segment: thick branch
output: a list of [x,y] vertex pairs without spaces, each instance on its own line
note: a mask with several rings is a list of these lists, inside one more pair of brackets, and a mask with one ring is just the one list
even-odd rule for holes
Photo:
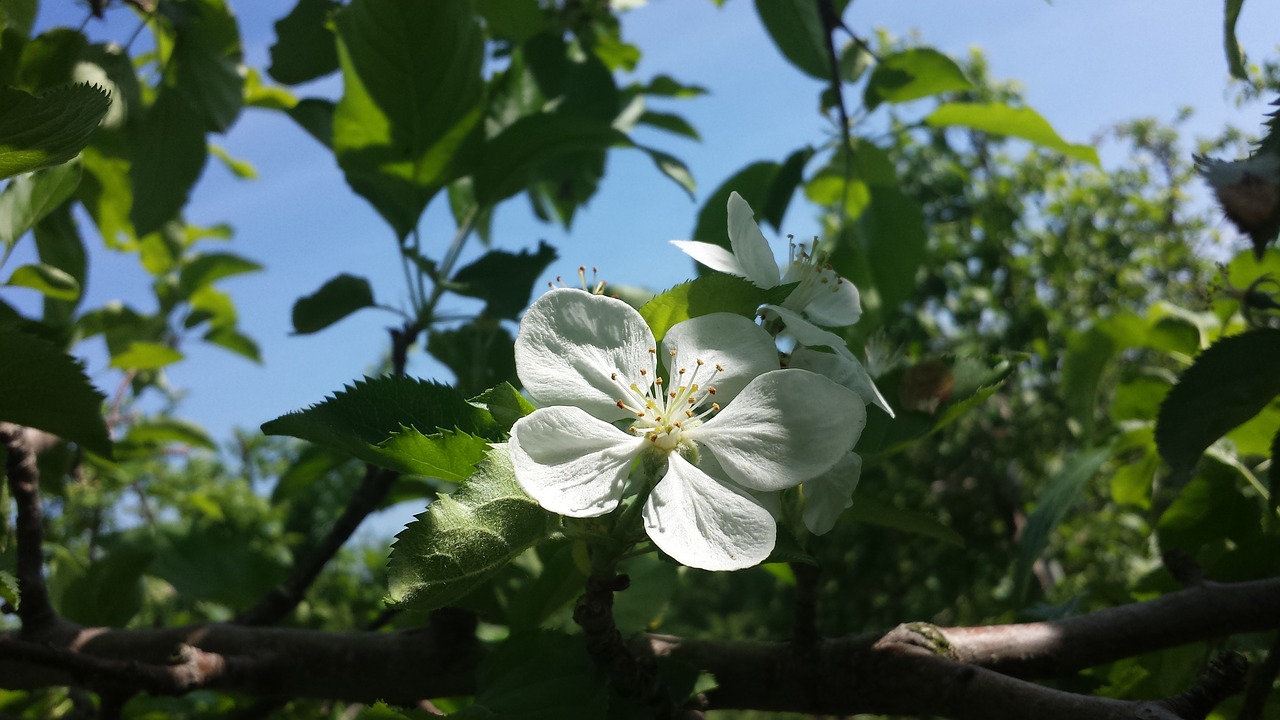
[[16,505],[16,534],[17,574],[20,596],[18,612],[24,635],[36,634],[57,623],[58,618],[51,605],[44,577],[42,548],[43,536],[38,474],[35,454],[29,444],[23,427],[7,423],[0,423],[0,442],[6,449],[6,470],[8,485]]

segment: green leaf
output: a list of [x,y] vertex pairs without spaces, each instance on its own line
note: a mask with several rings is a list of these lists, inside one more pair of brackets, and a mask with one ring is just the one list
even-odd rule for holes
[[59,611],[69,620],[90,626],[123,627],[142,609],[144,597],[143,577],[155,554],[148,548],[129,543],[109,543],[106,553],[69,581],[59,594]]
[[896,188],[876,186],[872,188],[870,202],[856,220],[857,235],[865,246],[871,270],[880,299],[881,307],[891,312],[904,302],[915,297],[916,273],[924,259],[926,237],[923,211],[919,203]]
[[708,92],[704,87],[684,84],[665,74],[661,74],[652,78],[647,85],[642,88],[643,93],[647,95],[688,99],[704,95]]
[[248,180],[257,179],[258,175],[256,170],[250,162],[232,157],[223,147],[211,143],[208,147],[210,153],[217,159],[234,175],[238,178],[244,180]]
[[80,363],[47,341],[9,328],[0,327],[0,346],[5,349],[0,355],[0,420],[43,430],[78,444],[95,453],[110,458],[112,450],[111,443],[101,412],[101,405],[105,398],[89,382]]
[[831,63],[827,51],[827,35],[821,19],[818,3],[811,0],[756,0],[755,8],[771,38],[787,60],[808,75],[823,80],[829,80],[831,75]]
[[37,171],[14,179],[0,193],[0,243],[3,247],[0,263],[7,257],[17,241],[43,218],[67,201],[75,192],[81,181],[82,167],[77,161]]
[[454,373],[459,390],[468,394],[502,383],[515,382],[517,378],[514,355],[514,341],[507,329],[494,319],[478,318],[473,321],[459,327],[447,330],[430,330],[427,341],[427,351],[443,363]]
[[33,289],[52,299],[68,301],[76,300],[80,294],[80,284],[69,274],[57,268],[43,264],[28,264],[16,268],[5,285]]
[[141,121],[129,176],[132,183],[133,199],[129,217],[138,236],[147,235],[158,230],[166,223],[176,218],[186,204],[191,190],[203,170],[207,157],[207,149],[202,121],[174,91],[164,87]]
[[335,104],[328,100],[317,98],[303,98],[287,111],[288,116],[326,148],[332,150],[334,142],[334,122]]
[[339,66],[335,35],[330,25],[331,15],[341,6],[332,0],[299,0],[289,14],[274,24],[277,41],[270,48],[271,63],[267,73],[276,81],[287,84],[297,84],[316,79],[337,71]]
[[20,594],[17,579],[14,575],[4,570],[0,570],[0,600],[3,600],[16,609],[20,607]]
[[83,34],[69,27],[62,27],[49,29],[27,42],[23,48],[18,76],[13,84],[20,89],[37,94],[71,82],[75,67],[87,43]]
[[[38,254],[42,263],[56,268],[65,273],[82,288],[87,277],[87,258],[84,243],[72,214],[72,203],[65,203],[38,223],[33,231]],[[84,294],[78,292],[72,301],[45,300],[43,312],[43,322],[52,326],[65,326],[70,324],[76,309]]]
[[402,239],[412,231],[427,204],[442,187],[461,173],[469,154],[462,151],[478,127],[481,115],[483,40],[471,3],[460,0],[404,3],[397,0],[355,0],[336,15],[344,93],[334,113],[334,148],[349,185],[372,204]]
[[[754,211],[760,223],[779,229],[791,198],[802,176],[804,166],[813,153],[811,148],[806,147],[793,152],[782,164],[765,161],[755,162],[738,171],[713,191],[701,209],[691,239],[716,244],[729,249],[727,233],[727,200],[731,192],[738,192]],[[699,274],[709,274],[708,270],[697,264]]]
[[1205,449],[1233,428],[1253,417],[1280,394],[1280,372],[1276,371],[1280,350],[1280,329],[1258,329],[1221,340],[1199,355],[1170,392],[1161,406],[1156,429],[1156,441],[1161,455],[1177,474],[1189,473]]
[[0,179],[64,163],[70,160],[84,148],[108,109],[111,101],[102,89],[84,84],[75,84],[49,92],[37,98],[14,88],[0,87]]
[[428,509],[398,535],[393,545],[388,567],[389,601],[411,609],[427,610],[442,606],[464,596],[522,552],[547,536],[556,523],[556,516],[544,510],[518,487],[505,444],[491,449],[475,474],[463,481],[452,495],[439,497]]
[[517,42],[522,42],[540,33],[546,27],[547,21],[537,0],[478,0],[478,11],[484,17],[486,26],[493,37]]
[[111,367],[129,370],[156,370],[179,361],[184,357],[181,352],[165,344],[156,342],[136,341],[129,344],[123,351],[112,355]]
[[240,274],[259,271],[263,268],[260,264],[231,253],[208,253],[198,255],[186,262],[179,273],[179,291],[182,297],[189,297],[198,291],[221,279]]
[[541,240],[535,254],[523,249],[518,254],[500,250],[491,250],[472,263],[458,270],[450,281],[455,285],[450,289],[457,294],[480,299],[486,302],[484,314],[490,318],[516,319],[520,312],[528,305],[534,284],[544,271],[558,256],[556,249]]
[[599,668],[591,659],[581,638],[550,631],[513,634],[482,662],[478,671],[477,685],[482,688],[471,707],[453,715],[460,720],[479,720],[483,718],[501,718],[505,720],[559,720],[563,718],[613,718],[608,712],[610,701],[609,684],[603,677]]
[[402,472],[454,480],[469,473],[469,467],[483,456],[488,441],[501,439],[502,431],[488,411],[467,402],[457,390],[449,386],[405,377],[387,376],[358,382],[321,403],[265,423],[261,428],[267,435],[286,435],[347,452],[362,460]]
[[296,301],[292,311],[292,321],[295,334],[308,334],[316,332],[344,318],[348,315],[363,308],[376,306],[371,286],[367,279],[343,273],[328,281],[317,291]]
[[658,295],[641,307],[639,311],[659,342],[672,326],[687,319],[717,312],[727,312],[753,318],[759,305],[780,303],[793,289],[793,283],[766,290],[758,288],[748,280],[724,274],[717,273],[680,284]]
[[238,116],[243,104],[243,80],[239,72],[242,55],[241,41],[235,18],[225,0],[176,0],[158,5],[158,12],[168,19],[173,29],[173,44],[167,71],[171,78],[171,86],[198,118],[202,130],[225,132]]
[[638,119],[637,123],[664,130],[677,135],[695,140],[701,140],[700,134],[684,117],[676,114],[645,110]]
[[288,571],[287,556],[275,550],[276,546],[255,530],[212,519],[191,524],[189,529],[162,530],[154,540],[156,555],[150,573],[172,584],[181,598],[197,598],[233,607],[244,607],[258,600],[285,578]]
[[1074,334],[1069,338],[1062,368],[1062,395],[1069,419],[1074,425],[1070,428],[1078,435],[1086,439],[1092,438],[1097,408],[1099,382],[1107,365],[1118,349],[1111,336],[1100,328],[1095,327]]
[[1257,502],[1243,493],[1234,479],[1235,471],[1221,463],[1210,461],[1204,464],[1203,471],[1186,485],[1176,499],[1160,517],[1156,529],[1162,550],[1183,549],[1195,555],[1207,546],[1220,544],[1225,540],[1242,543],[1261,534],[1261,508]]
[[913,511],[900,509],[867,496],[855,495],[853,504],[845,514],[858,522],[875,525],[937,540],[961,547],[966,546],[962,536],[930,515]]
[[1096,149],[1090,145],[1070,144],[1063,140],[1043,117],[1030,108],[1016,108],[996,103],[949,103],[938,108],[925,119],[926,124],[933,127],[961,126],[992,134],[1019,138],[1069,157],[1100,167]]
[[931,48],[914,48],[888,55],[881,59],[872,73],[864,91],[864,101],[868,112],[883,102],[900,103],[949,92],[956,92],[971,89],[972,84],[957,64],[947,56]]
[[146,456],[165,446],[178,445],[216,450],[217,446],[213,439],[205,430],[195,423],[179,419],[160,416],[146,419],[132,424],[124,438],[116,444],[117,457],[123,459]]
[[1248,76],[1245,64],[1245,55],[1237,38],[1235,29],[1244,0],[1226,0],[1224,18],[1224,46],[1230,74],[1233,78],[1244,81],[1248,81]]
[[483,145],[482,154],[473,179],[476,201],[483,206],[492,206],[526,188],[536,174],[554,162],[584,151],[601,151],[615,145],[630,145],[630,139],[607,121],[578,115],[542,113],[519,119]]
[[677,157],[661,151],[641,145],[634,146],[649,156],[659,170],[687,192],[691,200],[695,199],[696,184],[686,164]]
[[516,421],[532,412],[535,408],[524,396],[509,383],[503,382],[470,399],[469,402],[487,410],[493,417],[503,431],[507,433]]
[[213,327],[201,338],[205,341],[223,348],[259,364],[262,362],[260,350],[256,342],[233,327]]

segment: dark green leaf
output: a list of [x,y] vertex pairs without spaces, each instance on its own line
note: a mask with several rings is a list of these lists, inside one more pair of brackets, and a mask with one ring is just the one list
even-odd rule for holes
[[684,84],[665,74],[654,76],[647,86],[642,87],[643,93],[647,95],[681,98],[692,98],[706,94],[707,90],[700,86]]
[[990,134],[1020,138],[1075,159],[1100,167],[1096,149],[1090,145],[1070,144],[1063,140],[1043,117],[1030,108],[1017,108],[995,103],[949,103],[938,108],[925,119],[925,123],[934,127],[962,126]]
[[260,350],[256,342],[233,327],[223,327],[212,327],[202,338],[205,341],[223,348],[259,364],[262,362]]
[[491,449],[475,474],[464,481],[452,495],[439,497],[428,509],[398,535],[393,545],[388,568],[389,600],[414,610],[427,610],[442,606],[465,595],[519,554],[548,535],[556,522],[556,517],[544,510],[518,487],[505,444]]
[[543,31],[547,23],[537,0],[478,0],[478,11],[484,18],[489,32],[496,38],[520,42],[524,41]]
[[913,48],[884,56],[872,73],[864,92],[864,102],[869,111],[883,102],[899,103],[936,95],[970,89],[972,85],[957,64],[944,54],[930,48]]
[[1107,365],[1117,350],[1116,344],[1107,332],[1095,327],[1075,334],[1068,341],[1062,372],[1062,396],[1075,432],[1086,440],[1092,438],[1097,408],[1099,382]]
[[1225,540],[1241,543],[1261,534],[1261,507],[1257,501],[1241,492],[1235,470],[1215,461],[1207,461],[1202,467],[1201,473],[1186,485],[1176,499],[1160,517],[1157,527],[1161,550],[1181,549],[1195,555],[1207,546],[1219,545]]
[[534,411],[534,406],[509,383],[504,382],[493,387],[468,401],[485,409],[490,413],[503,431],[509,431],[511,426],[519,419]]
[[332,150],[334,142],[334,120],[335,104],[328,100],[317,98],[304,98],[288,110],[287,114],[302,128],[325,147]]
[[521,118],[484,144],[481,158],[473,179],[477,202],[483,206],[491,206],[523,190],[530,182],[536,173],[569,156],[585,151],[602,151],[614,145],[630,145],[630,140],[607,121],[567,114],[540,114]]
[[349,454],[318,445],[307,445],[300,450],[286,470],[281,473],[271,496],[271,500],[273,504],[292,500],[304,495],[320,478],[337,469],[345,463],[352,462]]
[[1280,349],[1280,329],[1260,329],[1220,340],[1201,354],[1169,393],[1161,408],[1157,421],[1156,440],[1161,455],[1176,473],[1188,473],[1206,448],[1233,428],[1254,416],[1280,394],[1280,374],[1276,370]]
[[1224,18],[1224,46],[1230,74],[1233,78],[1244,81],[1248,81],[1248,75],[1245,65],[1245,55],[1236,36],[1236,24],[1243,5],[1244,0],[1226,0]]
[[926,237],[923,211],[918,202],[894,187],[872,187],[870,203],[857,219],[857,232],[865,246],[876,288],[880,297],[881,307],[891,313],[902,303],[915,297],[916,273],[924,259]]
[[[65,203],[38,223],[33,231],[39,257],[42,263],[55,267],[68,275],[82,288],[87,276],[87,258],[84,244],[71,211],[72,203]],[[77,293],[76,298],[70,302],[45,299],[42,321],[52,326],[64,326],[70,323],[76,309],[83,297],[83,293]]]
[[758,209],[752,206],[760,220],[780,231],[784,217],[797,188],[803,180],[803,170],[814,153],[813,148],[806,146],[792,152],[778,168],[771,181],[763,203]]
[[317,405],[285,415],[261,426],[267,435],[286,435],[347,452],[363,460],[406,473],[454,479],[460,470],[479,460],[485,450],[485,440],[499,440],[503,431],[488,412],[467,402],[457,390],[448,386],[405,377],[387,376],[358,382]]
[[1021,598],[1025,596],[1033,565],[1048,545],[1051,534],[1078,500],[1088,482],[1097,474],[1102,465],[1111,455],[1112,447],[1103,447],[1077,452],[1064,458],[1062,470],[1051,480],[1047,489],[1037,502],[1035,510],[1030,514],[1019,543],[1019,550],[1014,569],[1014,588]]
[[645,146],[637,145],[636,148],[648,155],[662,173],[671,179],[687,192],[691,200],[695,199],[696,184],[688,168],[683,161],[667,153]]
[[23,47],[21,65],[15,85],[21,89],[37,95],[62,85],[72,82],[74,69],[86,44],[85,35],[73,29],[64,27],[51,29],[32,39]]
[[229,128],[240,112],[243,102],[243,80],[238,69],[242,59],[241,41],[236,21],[229,6],[222,0],[177,0],[159,4],[158,9],[171,23],[174,35],[168,73],[172,73],[172,86],[198,120],[201,130],[224,132]]
[[41,170],[14,179],[0,193],[0,243],[3,247],[0,261],[6,258],[18,240],[43,218],[60,206],[73,195],[80,183],[82,175],[82,167],[77,161]]
[[179,290],[182,297],[189,297],[196,292],[223,278],[245,273],[258,271],[263,268],[260,264],[231,253],[208,253],[197,255],[184,264],[179,275]]
[[830,80],[832,66],[827,50],[827,34],[823,26],[818,4],[812,0],[756,0],[755,8],[771,38],[787,60],[808,75],[823,80]]
[[476,393],[500,383],[517,382],[514,354],[514,341],[509,332],[495,319],[479,318],[474,321],[450,330],[432,330],[428,336],[427,351],[443,363],[455,374],[457,389],[466,394]]
[[604,680],[597,665],[591,661],[581,638],[548,631],[514,634],[482,663],[478,673],[478,686],[484,689],[477,695],[474,705],[454,715],[460,719],[501,718],[505,720],[560,720],[564,718],[606,718],[610,700],[609,683]]
[[[770,201],[775,179],[779,177],[782,166],[775,162],[760,161],[751,164],[736,173],[714,190],[700,211],[690,239],[715,244],[729,249],[727,204],[728,198],[732,192],[738,192],[756,213],[762,222],[770,223],[776,231],[782,217],[765,215],[762,211]],[[697,264],[699,275],[711,272]]]
[[956,532],[933,517],[923,513],[900,509],[863,495],[855,495],[852,506],[846,511],[846,515],[857,521],[934,539],[961,547],[965,545],[964,539]]
[[85,147],[110,105],[108,95],[99,88],[83,84],[76,84],[52,91],[37,98],[16,89],[0,87],[0,179],[64,163],[71,159]]
[[402,239],[412,231],[430,199],[453,178],[464,173],[467,154],[463,150],[477,128],[481,116],[483,40],[471,3],[461,0],[404,3],[397,0],[355,0],[336,15],[344,93],[334,113],[334,149],[350,186],[368,200]]
[[298,84],[322,77],[338,70],[338,59],[335,36],[330,26],[330,15],[341,6],[332,0],[299,0],[290,13],[274,24],[277,39],[270,49],[271,62],[267,73],[276,81],[287,84]]
[[171,584],[181,597],[216,602],[232,607],[244,607],[258,600],[285,578],[288,569],[284,557],[254,531],[222,522],[199,522],[184,532],[169,530],[156,539],[156,555],[152,568],[153,573]]
[[112,450],[108,432],[101,413],[101,405],[105,398],[89,383],[79,362],[44,340],[9,328],[0,328],[0,346],[5,349],[0,355],[0,420],[43,430],[78,444],[100,455],[110,457]]
[[794,283],[765,290],[758,288],[748,280],[720,273],[716,273],[680,284],[658,295],[641,307],[639,311],[659,342],[671,326],[688,319],[717,312],[727,312],[753,318],[759,305],[780,303],[794,287]]
[[142,609],[144,597],[143,576],[153,560],[153,553],[147,548],[132,543],[108,542],[108,551],[65,585],[59,594],[58,608],[61,614],[71,621],[90,626],[123,627]]
[[472,263],[458,270],[450,281],[456,285],[451,289],[458,294],[486,301],[485,315],[492,318],[515,319],[528,304],[534,283],[543,272],[558,256],[554,248],[541,240],[535,254],[523,249],[519,254],[498,250],[490,251]]
[[80,294],[80,284],[67,273],[50,265],[40,264],[26,264],[15,269],[6,284],[10,286],[31,288],[51,299],[67,301],[76,300]]
[[129,173],[133,191],[133,202],[129,216],[139,237],[159,230],[164,224],[176,218],[186,204],[191,190],[203,170],[207,156],[207,147],[201,118],[192,111],[183,99],[166,87],[162,89],[139,125],[133,160]]
[[638,118],[637,123],[664,130],[668,132],[695,140],[701,140],[700,136],[696,129],[682,116],[674,114],[647,110]]
[[299,299],[294,305],[292,312],[292,321],[295,333],[300,334],[314,333],[344,318],[355,311],[375,305],[371,287],[367,279],[343,273],[326,282],[321,288],[311,295]]

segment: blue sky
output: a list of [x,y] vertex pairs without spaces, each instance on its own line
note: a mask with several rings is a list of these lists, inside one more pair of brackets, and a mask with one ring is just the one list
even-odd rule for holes
[[[225,249],[259,261],[267,270],[222,282],[240,307],[242,329],[262,344],[262,367],[198,342],[184,347],[188,358],[170,371],[171,384],[189,391],[179,413],[226,439],[234,426],[252,428],[283,413],[317,402],[368,371],[383,351],[394,316],[368,309],[314,336],[289,336],[292,303],[341,271],[370,277],[380,302],[400,306],[406,297],[392,234],[364,201],[349,191],[331,156],[282,115],[250,109],[219,143],[233,155],[254,163],[261,178],[240,182],[213,161],[193,194],[188,220],[199,225],[230,221],[237,236]],[[571,275],[579,264],[600,266],[602,277],[614,282],[664,288],[690,276],[692,263],[665,241],[689,237],[700,204],[721,181],[752,160],[780,160],[799,146],[821,143],[828,128],[815,111],[820,84],[790,67],[767,38],[748,0],[729,0],[722,9],[705,0],[657,0],[624,16],[624,35],[645,53],[635,78],[665,73],[710,89],[709,96],[660,107],[686,116],[704,136],[701,144],[657,133],[638,138],[684,158],[700,185],[696,205],[637,151],[613,151],[600,191],[568,232],[536,223],[520,197],[498,210],[494,246],[516,250],[547,240],[561,251],[549,275]],[[915,32],[923,42],[958,57],[975,46],[985,50],[993,78],[1021,80],[1029,102],[1070,142],[1085,142],[1109,124],[1141,115],[1167,120],[1184,104],[1197,110],[1191,131],[1209,135],[1229,123],[1256,130],[1265,107],[1235,108],[1227,96],[1222,39],[1222,3],[1199,0],[1064,0],[1054,4],[1033,0],[855,0],[844,20],[863,36],[880,27],[897,36]],[[116,298],[146,309],[150,304],[146,278],[135,257],[106,252],[92,241],[88,307]],[[289,10],[293,2],[236,2],[249,65],[264,68],[274,33],[272,23]],[[1239,23],[1240,39],[1253,58],[1271,55],[1277,39],[1266,30],[1280,27],[1280,3],[1249,0]],[[429,252],[441,252],[453,228],[442,207],[432,205],[420,226]],[[91,378],[110,394],[116,379],[96,343],[85,348]],[[79,6],[46,0],[39,25],[80,24]],[[812,236],[816,226],[803,205],[796,205],[784,223],[787,233]],[[449,373],[418,351],[409,371],[448,381]],[[131,21],[87,30],[95,39],[124,39],[134,26]],[[2,273],[30,259],[29,240]],[[339,84],[327,81],[308,91],[334,95]],[[12,302],[24,291],[5,291]]]

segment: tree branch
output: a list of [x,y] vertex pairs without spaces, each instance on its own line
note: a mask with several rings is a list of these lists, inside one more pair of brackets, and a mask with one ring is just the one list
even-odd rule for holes
[[9,423],[0,423],[0,444],[4,445],[6,452],[5,466],[8,485],[16,506],[16,533],[17,575],[20,597],[18,612],[24,636],[38,634],[57,624],[59,620],[51,604],[44,576],[42,546],[43,540],[42,511],[39,493],[39,479],[35,454],[27,440],[25,428]]

